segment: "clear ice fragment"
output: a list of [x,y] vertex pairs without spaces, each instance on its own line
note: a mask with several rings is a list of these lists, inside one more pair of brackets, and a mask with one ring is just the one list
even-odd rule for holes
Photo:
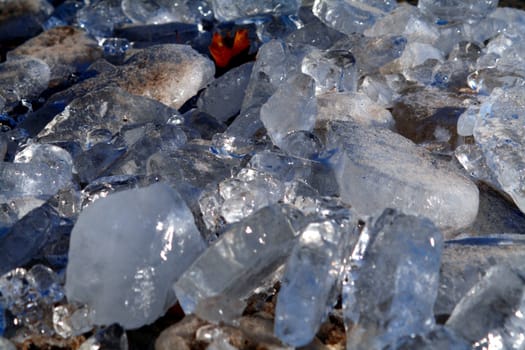
[[481,149],[477,144],[464,144],[459,146],[458,146],[454,152],[456,158],[471,177],[477,180],[480,180],[491,185],[495,188],[499,188],[499,185],[492,172],[487,166],[485,158]]
[[438,326],[426,334],[414,336],[406,337],[402,340],[399,345],[395,347],[395,350],[433,350],[437,349],[460,350],[468,350],[472,349],[471,344],[446,327]]
[[376,0],[372,1],[354,0],[316,0],[313,5],[313,13],[322,21],[327,25],[345,34],[349,35],[353,33],[361,33],[365,30],[373,25],[377,19],[383,16],[394,8],[397,4],[396,0],[390,1]]
[[525,213],[525,175],[523,171],[525,164],[525,111],[525,87],[517,87],[510,89],[495,89],[489,98],[481,105],[479,114],[474,129],[474,137],[484,155],[486,163],[496,178],[500,186],[514,201],[521,211]]
[[493,266],[505,264],[519,269],[525,259],[523,235],[517,234],[513,235],[501,233],[487,236],[469,237],[447,241],[443,253],[438,294],[434,308],[434,313],[438,316],[449,316],[462,298],[467,296],[468,292],[483,279]]
[[315,90],[317,95],[328,92],[355,91],[357,86],[357,70],[355,58],[348,50],[330,50],[323,52],[313,48],[302,60],[301,71],[310,76],[315,80]]
[[446,232],[458,230],[467,226],[473,222],[477,214],[479,202],[479,193],[476,185],[467,178],[460,175],[452,167],[429,158],[428,153],[400,135],[384,128],[364,127],[348,122],[329,122],[328,127],[328,135],[327,148],[336,151],[331,160],[339,186],[341,199],[352,205],[354,209],[362,215],[378,215],[387,207],[397,208],[408,214],[425,216],[429,218],[439,227]]
[[57,334],[66,339],[80,335],[89,331],[93,328],[93,314],[91,309],[86,306],[82,306],[78,307],[71,304],[67,304],[65,305],[59,305],[53,308],[53,326]]
[[210,1],[206,0],[193,1],[189,0],[179,0],[175,1],[169,0],[140,1],[134,0],[123,0],[121,4],[123,12],[135,23],[156,24],[155,25],[172,22],[177,22],[193,24],[198,24],[201,20],[206,19],[211,20],[213,15],[211,7]]
[[243,299],[252,291],[261,285],[262,281],[266,278],[283,263],[288,254],[294,239],[295,233],[288,218],[285,208],[276,204],[262,209],[241,221],[232,225],[200,256],[193,263],[174,284],[174,291],[185,313],[193,313],[199,304],[210,298],[226,295],[231,299]]
[[499,0],[455,0],[451,1],[447,0],[420,0],[418,3],[418,7],[421,11],[430,16],[437,21],[452,22],[465,22],[470,23],[479,21],[496,9],[498,5]]
[[504,264],[492,267],[481,281],[474,286],[458,303],[447,322],[446,326],[452,329],[458,334],[473,343],[474,347],[493,349],[520,349],[525,346],[523,316],[525,305],[525,298],[524,291],[525,281],[522,273]]
[[356,237],[352,237],[354,227],[357,227],[349,215],[345,223],[338,223],[333,220],[309,223],[301,232],[286,264],[277,301],[275,315],[275,335],[285,343],[295,346],[303,346],[311,342],[335,301],[337,285],[342,268],[344,254],[352,244]]
[[87,339],[77,350],[101,350],[105,349],[118,350],[128,350],[129,346],[126,332],[119,324],[113,324],[109,326],[104,328],[103,328],[98,331],[92,336]]
[[38,135],[39,141],[49,142],[70,140],[79,142],[83,149],[88,149],[94,146],[100,138],[93,138],[94,133],[101,134],[101,130],[106,130],[103,134],[110,138],[121,130],[125,125],[141,124],[149,122],[165,123],[174,115],[179,115],[178,111],[150,98],[133,95],[118,87],[106,87],[86,94],[72,101],[63,112],[56,116]]
[[174,300],[170,286],[204,249],[204,243],[195,225],[193,215],[177,192],[165,184],[159,183],[148,187],[117,192],[94,202],[82,211],[72,231],[66,278],[66,292],[69,300],[89,305],[94,310],[94,324],[109,324],[117,322],[128,328],[135,328],[155,321]]
[[318,114],[317,119],[318,122],[333,120],[350,121],[358,123],[367,126],[375,126],[380,127],[393,128],[394,124],[394,120],[391,113],[387,109],[373,101],[363,92],[343,92],[339,93],[329,93],[321,95],[317,97]]
[[347,349],[382,349],[389,345],[393,346],[401,337],[424,333],[431,330],[434,325],[433,306],[437,293],[441,255],[443,247],[443,236],[429,219],[401,214],[388,208],[371,226],[364,229],[351,257],[348,266],[348,270],[343,287],[343,310],[347,327]]
[[97,0],[99,1],[90,2],[76,13],[76,21],[79,26],[95,37],[99,38],[111,36],[115,27],[127,23],[131,23],[130,19],[126,16],[121,7],[121,0]]
[[317,111],[315,92],[315,81],[310,77],[304,74],[299,73],[290,77],[287,81],[283,83],[261,108],[260,117],[269,135],[276,146],[281,147],[285,136],[290,133],[298,130],[311,131],[314,127]]
[[223,75],[212,82],[204,91],[200,96],[197,105],[200,110],[211,115],[220,121],[225,122],[230,118],[234,116],[240,111],[246,88],[249,82],[251,72],[253,68],[253,63],[247,63],[230,70]]
[[19,56],[11,59],[0,64],[0,100],[4,100],[5,109],[9,110],[16,106],[17,103],[23,99],[30,99],[35,98],[48,87],[51,75],[51,71],[48,65],[40,59],[26,56]]
[[298,0],[287,0],[283,1],[269,0],[241,0],[233,2],[226,0],[211,0],[215,17],[220,21],[229,21],[244,17],[266,14],[277,16],[284,15],[296,14],[302,2]]

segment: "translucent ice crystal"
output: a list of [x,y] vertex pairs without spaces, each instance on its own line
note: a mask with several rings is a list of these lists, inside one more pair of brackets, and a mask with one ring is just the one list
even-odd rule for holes
[[264,14],[281,15],[296,14],[300,6],[301,2],[297,0],[275,1],[277,0],[243,0],[232,2],[228,0],[212,0],[213,9],[216,19],[223,21],[229,21],[244,17]]
[[311,223],[302,231],[286,265],[276,306],[275,327],[275,333],[283,342],[295,346],[302,346],[310,343],[327,315],[327,311],[334,305],[337,287],[336,283],[342,270],[343,255],[348,250],[349,242],[354,241],[352,226],[356,227],[349,216],[346,223],[338,223],[333,220]]
[[208,113],[217,119],[224,122],[235,115],[240,111],[246,88],[248,84],[253,67],[253,63],[246,63],[225,73],[225,74],[213,81],[204,91],[200,96],[197,105],[201,111]]
[[[110,139],[126,125],[139,124],[150,122],[165,123],[171,116],[179,114],[176,110],[168,107],[157,101],[145,97],[132,95],[117,87],[108,87],[88,93],[72,101],[63,112],[58,115],[37,135],[41,141],[63,141],[67,140],[79,142],[83,149],[89,149],[97,143],[96,133],[100,134],[101,130],[106,130],[106,138]],[[99,141],[110,141],[102,139]]]
[[23,99],[29,99],[37,97],[43,91],[48,87],[51,75],[51,71],[48,65],[43,61],[39,59],[26,56],[16,56],[9,60],[0,64],[0,100],[4,100],[0,104],[4,104],[6,109],[12,109],[17,103]]
[[517,87],[509,90],[495,89],[488,100],[482,104],[474,129],[474,138],[484,154],[486,163],[494,175],[502,189],[510,196],[521,210],[525,213],[525,175],[523,171],[525,164],[524,154],[525,150],[524,140],[525,136],[525,115],[524,111],[525,103],[525,87]]
[[82,211],[72,233],[66,279],[66,289],[68,300],[88,304],[93,310],[94,324],[109,324],[117,322],[128,328],[135,328],[155,321],[174,300],[170,286],[204,249],[204,243],[195,225],[193,216],[179,194],[165,184],[160,183],[143,188],[118,192],[96,201]]
[[371,127],[367,128],[350,123],[333,122],[329,124],[329,148],[337,151],[331,161],[334,166],[337,180],[340,187],[341,198],[352,205],[354,209],[363,215],[377,215],[387,207],[397,208],[407,213],[429,217],[440,228],[449,231],[457,230],[467,226],[474,221],[478,210],[479,196],[477,187],[468,179],[460,175],[447,165],[431,160],[426,152],[407,139],[387,129]]
[[474,22],[483,18],[491,12],[495,10],[498,5],[498,0],[469,0],[465,1],[461,0],[450,1],[444,0],[418,0],[418,6],[421,10],[423,12],[431,16],[437,20],[451,22],[455,21]]
[[507,265],[499,265],[491,268],[482,280],[473,287],[461,300],[456,306],[446,324],[449,327],[479,348],[512,349],[521,349],[525,345],[523,315],[525,308],[524,281],[523,274]]
[[[213,245],[208,248],[182,275],[174,285],[175,293],[185,313],[194,313],[199,304],[205,302],[211,298],[218,298],[222,297],[234,300],[242,299],[255,289],[278,267],[283,263],[288,254],[295,235],[285,209],[279,205],[272,205],[258,211],[241,221],[230,226]],[[210,303],[209,307],[220,307],[220,303],[216,304]]]
[[376,0],[372,1],[354,0],[315,0],[313,7],[313,13],[327,25],[345,34],[351,34],[356,32],[361,33],[366,29],[372,26],[378,18],[384,16],[386,12],[391,11],[396,5],[396,1],[392,1]]
[[136,23],[159,24],[173,22],[190,23],[199,23],[203,19],[212,19],[211,6],[209,0],[189,1],[185,0],[181,1],[162,0],[148,1],[143,1],[123,0],[121,4],[123,12]]
[[388,345],[393,346],[400,337],[428,332],[434,325],[433,305],[437,294],[440,262],[443,245],[443,236],[430,220],[401,214],[392,210],[386,210],[373,225],[363,231],[349,262],[349,271],[343,287],[343,307],[347,329],[347,349],[382,349]]
[[317,121],[338,120],[349,120],[367,126],[378,126],[390,128],[394,127],[394,121],[392,115],[387,109],[373,101],[364,93],[360,92],[347,92],[343,93],[330,93],[321,95],[317,97],[318,113]]
[[276,91],[261,108],[261,119],[274,144],[280,147],[283,145],[283,140],[287,134],[295,131],[302,130],[308,131],[312,130],[316,120],[317,109],[315,95],[315,82],[311,77],[300,73],[291,77],[279,87]]

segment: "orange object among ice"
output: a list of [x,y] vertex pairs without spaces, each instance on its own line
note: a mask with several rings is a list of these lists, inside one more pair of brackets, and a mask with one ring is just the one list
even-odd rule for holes
[[230,33],[227,33],[225,37],[218,33],[214,33],[209,49],[210,52],[217,66],[221,68],[227,67],[233,57],[238,55],[250,47],[250,43],[248,35],[249,34],[247,29],[241,29],[236,32],[235,33],[233,41],[231,39]]

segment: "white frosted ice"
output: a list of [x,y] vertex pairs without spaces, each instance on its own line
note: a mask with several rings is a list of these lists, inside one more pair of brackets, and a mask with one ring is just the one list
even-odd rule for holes
[[108,325],[116,322],[127,328],[136,328],[154,321],[161,316],[175,299],[170,286],[205,248],[203,241],[195,225],[193,215],[178,193],[165,184],[159,183],[144,188],[128,190],[112,194],[91,204],[82,211],[72,232],[66,276],[66,292],[68,300],[87,304],[91,307],[95,324]]

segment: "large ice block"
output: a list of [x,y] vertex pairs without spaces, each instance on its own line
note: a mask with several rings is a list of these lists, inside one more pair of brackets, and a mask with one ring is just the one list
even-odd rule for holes
[[335,154],[331,160],[334,167],[342,199],[351,204],[356,211],[363,215],[379,215],[386,207],[397,208],[408,214],[425,216],[431,219],[437,226],[446,231],[455,231],[465,227],[473,222],[478,211],[479,195],[476,185],[448,166],[430,158],[426,151],[420,148],[407,139],[385,128],[366,128],[355,124],[335,121],[328,124],[328,148],[334,150]]
[[69,300],[87,304],[93,309],[94,324],[111,324],[117,322],[127,328],[135,328],[152,322],[162,315],[175,299],[171,290],[171,285],[203,250],[205,245],[195,225],[193,215],[177,192],[165,184],[159,183],[144,188],[125,190],[97,200],[82,211],[72,232],[66,278],[66,292]]

